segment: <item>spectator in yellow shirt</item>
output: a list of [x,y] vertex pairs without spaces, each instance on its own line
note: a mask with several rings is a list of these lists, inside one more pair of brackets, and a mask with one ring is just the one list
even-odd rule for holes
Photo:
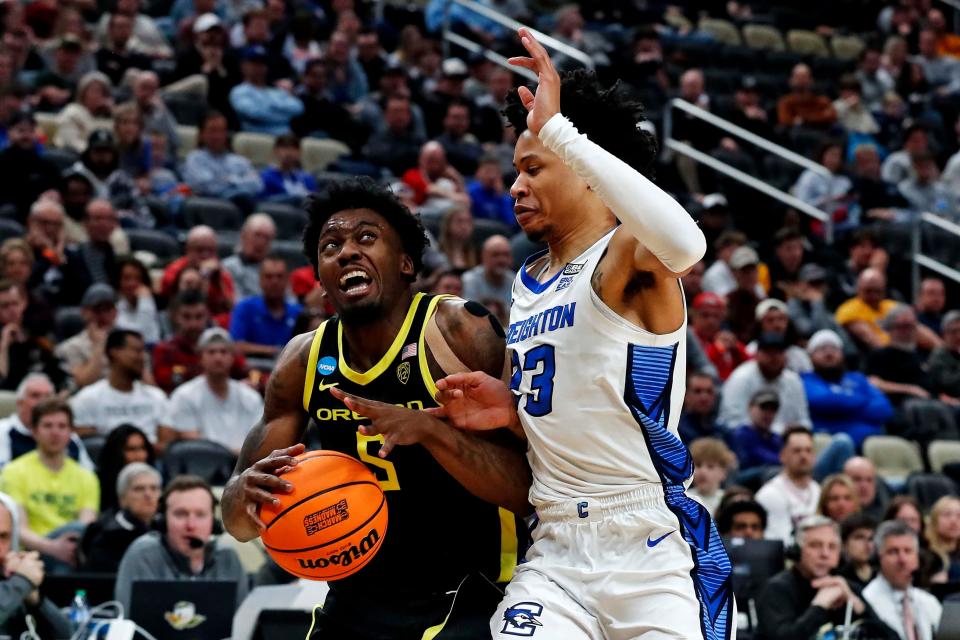
[[846,301],[837,309],[835,317],[838,324],[854,337],[859,344],[872,350],[886,346],[889,342],[889,336],[880,326],[880,321],[898,304],[893,300],[886,297],[886,277],[880,270],[869,268],[861,272],[857,281],[857,295]]
[[[61,400],[51,399],[42,402],[35,407],[32,414],[31,429],[37,444],[36,449],[15,459],[3,468],[0,478],[2,489],[14,499],[20,507],[23,525],[20,535],[26,549],[39,551],[49,561],[58,561],[70,567],[76,565],[76,546],[80,531],[96,518],[99,506],[99,483],[95,475],[67,456],[67,450],[73,430],[73,416],[69,405]],[[60,566],[55,562],[50,565]]]

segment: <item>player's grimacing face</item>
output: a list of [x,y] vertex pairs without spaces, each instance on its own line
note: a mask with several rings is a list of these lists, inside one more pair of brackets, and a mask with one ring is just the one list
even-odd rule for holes
[[413,262],[403,251],[399,235],[383,216],[369,209],[350,209],[333,214],[322,227],[318,245],[318,270],[321,282],[338,314],[347,322],[362,323],[374,320],[388,307],[397,293],[408,288],[409,284],[405,276],[413,276]]
[[584,198],[589,197],[590,192],[585,182],[555,154],[545,148],[537,137],[528,130],[519,136],[514,153],[514,164],[518,175],[509,192],[515,201],[515,212],[517,220],[526,235],[536,241],[548,240],[566,224],[577,222],[576,216],[563,214],[567,212],[575,212],[579,209],[578,204]]

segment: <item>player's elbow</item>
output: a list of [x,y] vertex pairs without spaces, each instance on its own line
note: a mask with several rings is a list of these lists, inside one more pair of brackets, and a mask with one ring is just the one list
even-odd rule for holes
[[705,236],[699,228],[694,227],[688,233],[678,234],[674,241],[674,245],[668,255],[661,257],[661,263],[676,277],[682,277],[698,262],[704,257],[707,248]]

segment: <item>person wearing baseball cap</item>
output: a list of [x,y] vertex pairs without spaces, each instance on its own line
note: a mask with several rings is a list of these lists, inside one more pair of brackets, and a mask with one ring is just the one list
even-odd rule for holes
[[239,118],[241,130],[276,135],[289,133],[291,119],[302,114],[304,110],[303,102],[289,90],[267,85],[270,56],[265,46],[254,44],[243,48],[241,55],[241,73],[244,81],[233,88],[229,95],[230,104]]
[[729,266],[732,272],[736,284],[734,289],[727,294],[728,314],[728,319],[731,329],[741,342],[747,342],[750,338],[751,331],[755,322],[755,310],[758,303],[766,297],[766,293],[759,283],[759,256],[753,248],[745,245],[738,248],[732,253],[729,259]]
[[692,330],[708,358],[714,366],[721,381],[726,380],[736,367],[750,358],[744,347],[729,330],[724,329],[726,318],[727,308],[725,300],[717,294],[704,291],[695,297],[692,304],[691,323]]
[[235,344],[229,333],[221,327],[210,327],[203,332],[197,342],[202,374],[177,387],[171,395],[169,425],[176,433],[176,439],[204,439],[216,441],[237,454],[249,428],[256,423],[262,414],[263,402],[261,396],[247,385],[232,379],[230,374],[235,358]]
[[[780,465],[779,455],[783,444],[780,435],[772,431],[774,420],[780,408],[780,397],[774,389],[762,389],[750,396],[748,410],[748,420],[733,431],[733,447],[738,459],[741,473],[738,482],[746,481],[743,473],[755,470],[759,472],[766,467],[774,467]],[[746,474],[746,479],[752,478],[759,479],[759,473]]]
[[105,348],[107,336],[113,328],[117,318],[116,293],[112,286],[102,283],[96,283],[87,288],[81,300],[81,313],[85,328],[56,347],[55,353],[64,363],[68,371],[73,377],[78,387],[83,387],[94,383],[107,375],[109,371]]
[[735,429],[749,420],[749,401],[759,390],[773,390],[777,392],[781,403],[771,429],[779,433],[788,425],[800,425],[810,428],[812,424],[809,416],[803,384],[798,374],[786,368],[786,350],[789,345],[783,335],[771,331],[758,335],[756,357],[736,368],[724,384],[718,421],[729,429]]
[[865,375],[859,372],[846,370],[842,339],[835,331],[824,329],[813,334],[806,345],[814,369],[801,375],[815,430],[833,434],[844,433],[850,436],[859,450],[867,437],[884,433],[884,425],[893,415],[893,409],[885,394],[873,385]]
[[[787,368],[797,373],[802,373],[813,369],[806,351],[794,344],[796,340],[796,331],[791,324],[787,304],[781,300],[773,298],[767,298],[758,304],[755,311],[755,331],[757,335],[767,332],[781,334],[789,344],[786,351],[787,363]],[[747,345],[746,350],[752,356],[756,353],[757,347],[756,340]]]

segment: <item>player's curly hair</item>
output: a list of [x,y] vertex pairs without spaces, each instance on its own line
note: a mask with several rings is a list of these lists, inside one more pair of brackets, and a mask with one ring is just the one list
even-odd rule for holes
[[[581,69],[561,73],[561,108],[563,115],[594,142],[646,176],[651,177],[658,150],[655,136],[637,126],[645,119],[643,105],[627,95],[619,80],[607,89],[601,84],[594,71]],[[503,114],[519,135],[527,129],[526,120],[528,112],[521,102],[517,91],[510,91]]]
[[303,234],[303,249],[319,280],[318,265],[318,245],[323,225],[335,213],[350,209],[370,209],[383,216],[399,235],[404,252],[412,258],[414,269],[412,281],[423,268],[423,254],[428,242],[425,230],[420,221],[389,189],[380,185],[369,177],[361,176],[333,182],[307,199],[306,208],[309,218]]

